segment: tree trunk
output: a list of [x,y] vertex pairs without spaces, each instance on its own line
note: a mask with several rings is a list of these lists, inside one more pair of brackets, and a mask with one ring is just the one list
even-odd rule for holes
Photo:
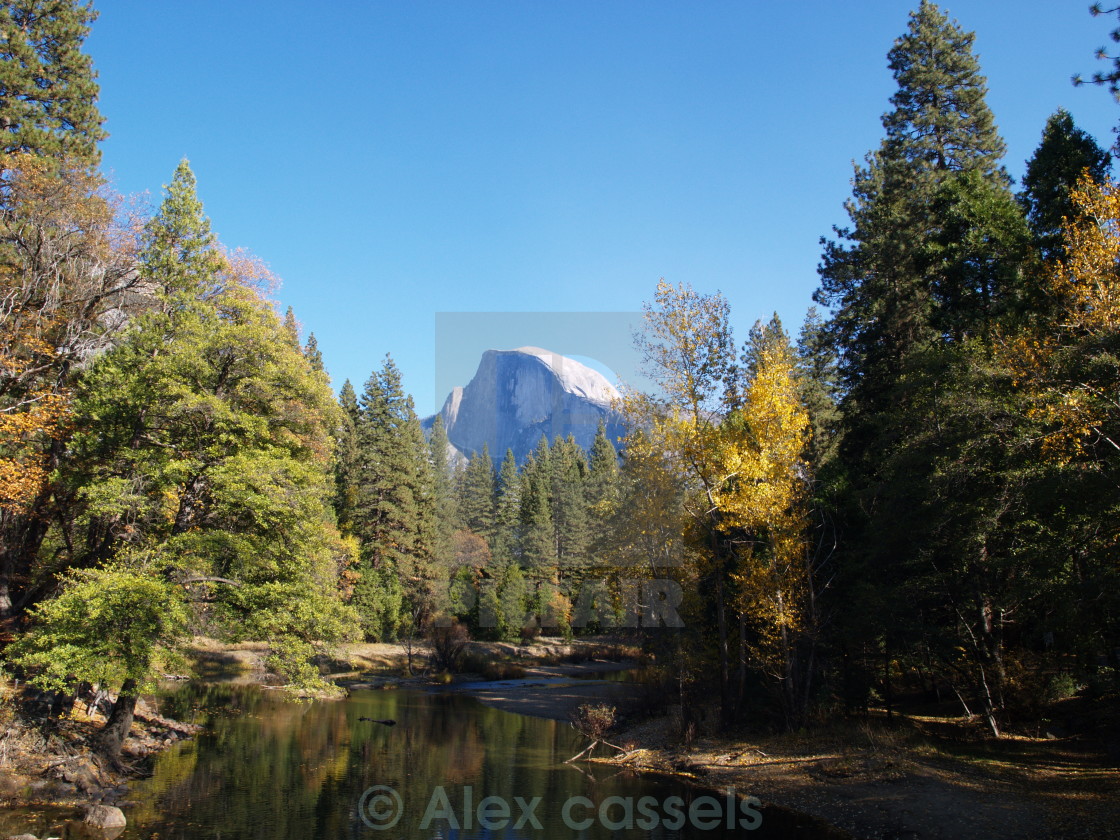
[[716,580],[716,604],[718,635],[718,644],[720,664],[721,718],[721,723],[725,726],[731,725],[733,714],[731,697],[728,626],[725,599],[725,588],[721,569],[717,563]]
[[888,720],[893,719],[893,693],[891,681],[891,655],[890,634],[884,635],[883,650],[883,669],[884,689],[883,696]]
[[734,702],[735,714],[737,718],[742,714],[744,701],[746,696],[748,656],[747,649],[747,628],[745,615],[740,614],[738,620],[738,663],[737,682]]
[[103,729],[98,733],[96,742],[99,749],[106,757],[115,762],[119,760],[122,745],[132,726],[135,708],[138,699],[136,679],[129,678],[125,680]]

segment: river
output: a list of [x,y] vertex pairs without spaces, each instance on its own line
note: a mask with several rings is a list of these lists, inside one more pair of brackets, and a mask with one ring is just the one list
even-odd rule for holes
[[[611,766],[563,763],[586,744],[567,724],[493,709],[464,694],[402,690],[358,690],[342,701],[295,702],[255,686],[189,685],[164,699],[165,714],[205,725],[198,737],[170,748],[155,759],[153,777],[133,784],[124,840],[307,840],[318,838],[369,840],[481,838],[727,838],[821,838],[833,836],[804,817],[758,806],[748,791],[703,791],[678,780],[640,775]],[[38,829],[64,836],[66,828],[55,821]],[[395,727],[361,721],[360,717],[396,720]]]

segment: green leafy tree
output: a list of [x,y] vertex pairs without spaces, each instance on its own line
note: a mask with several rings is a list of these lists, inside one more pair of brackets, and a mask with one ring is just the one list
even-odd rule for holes
[[82,52],[83,43],[97,14],[91,4],[65,0],[10,0],[0,4],[0,127],[4,132],[3,153],[26,152],[95,168],[100,160],[99,141],[107,136],[101,126],[103,120],[96,106],[99,90],[90,57]]
[[[158,289],[159,306],[135,319],[123,341],[99,357],[84,375],[75,398],[74,421],[77,428],[61,478],[74,505],[58,525],[68,567],[118,570],[121,576],[68,577],[62,583],[60,607],[44,607],[32,635],[49,640],[69,614],[70,587],[90,587],[101,579],[126,591],[148,591],[135,581],[155,580],[147,589],[172,592],[158,602],[196,604],[207,631],[228,639],[269,639],[277,666],[296,685],[318,684],[317,672],[308,663],[318,644],[347,638],[355,617],[341,603],[338,579],[350,560],[329,515],[331,434],[338,412],[325,380],[286,339],[272,307],[218,250],[194,193],[189,169],[180,166],[164,204],[148,225],[140,271]],[[142,678],[130,672],[120,692],[103,744],[110,756],[118,753]],[[170,632],[163,623],[124,623],[101,628],[135,650],[154,649]],[[78,679],[96,680],[98,673],[74,672]],[[162,253],[158,243],[169,243],[174,253]],[[76,652],[72,662],[94,659]],[[202,273],[202,265],[214,266],[215,274]],[[183,212],[197,207],[194,220]]]
[[[38,683],[58,691],[66,689],[77,674],[95,684],[117,686],[126,697],[155,689],[154,676],[159,669],[182,660],[178,648],[185,635],[191,615],[183,589],[164,579],[125,566],[72,571],[64,578],[60,596],[37,605],[29,614],[36,628],[17,643],[12,653],[26,666],[34,669]],[[117,703],[98,739],[114,755],[131,727],[135,705]]]
[[515,563],[507,567],[500,583],[498,609],[498,627],[502,638],[510,641],[517,639],[526,623],[528,612],[530,586],[520,567]]

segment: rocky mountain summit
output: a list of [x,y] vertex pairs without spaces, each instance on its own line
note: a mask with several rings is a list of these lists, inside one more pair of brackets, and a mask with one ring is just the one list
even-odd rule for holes
[[[453,388],[440,412],[450,443],[459,454],[468,458],[487,445],[494,460],[500,460],[508,447],[521,463],[544,435],[550,440],[571,435],[585,449],[590,448],[600,421],[605,422],[608,436],[615,442],[625,431],[621,416],[610,406],[620,393],[602,374],[570,358],[536,347],[523,347],[513,350],[489,350],[484,353],[474,377],[466,386]],[[425,431],[430,430],[436,415],[424,420]]]

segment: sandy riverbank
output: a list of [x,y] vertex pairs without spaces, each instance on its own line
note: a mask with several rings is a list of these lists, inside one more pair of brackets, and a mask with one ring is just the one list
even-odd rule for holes
[[812,733],[743,739],[699,739],[687,748],[674,741],[666,721],[649,721],[621,733],[614,740],[635,750],[610,762],[639,770],[688,777],[707,787],[730,788],[772,804],[808,814],[865,840],[1042,840],[1046,838],[1115,838],[1120,821],[1120,770],[1100,765],[1095,755],[1077,744],[1012,738],[986,744],[981,742],[960,747],[930,739],[920,720],[904,718],[889,726],[875,719]]

